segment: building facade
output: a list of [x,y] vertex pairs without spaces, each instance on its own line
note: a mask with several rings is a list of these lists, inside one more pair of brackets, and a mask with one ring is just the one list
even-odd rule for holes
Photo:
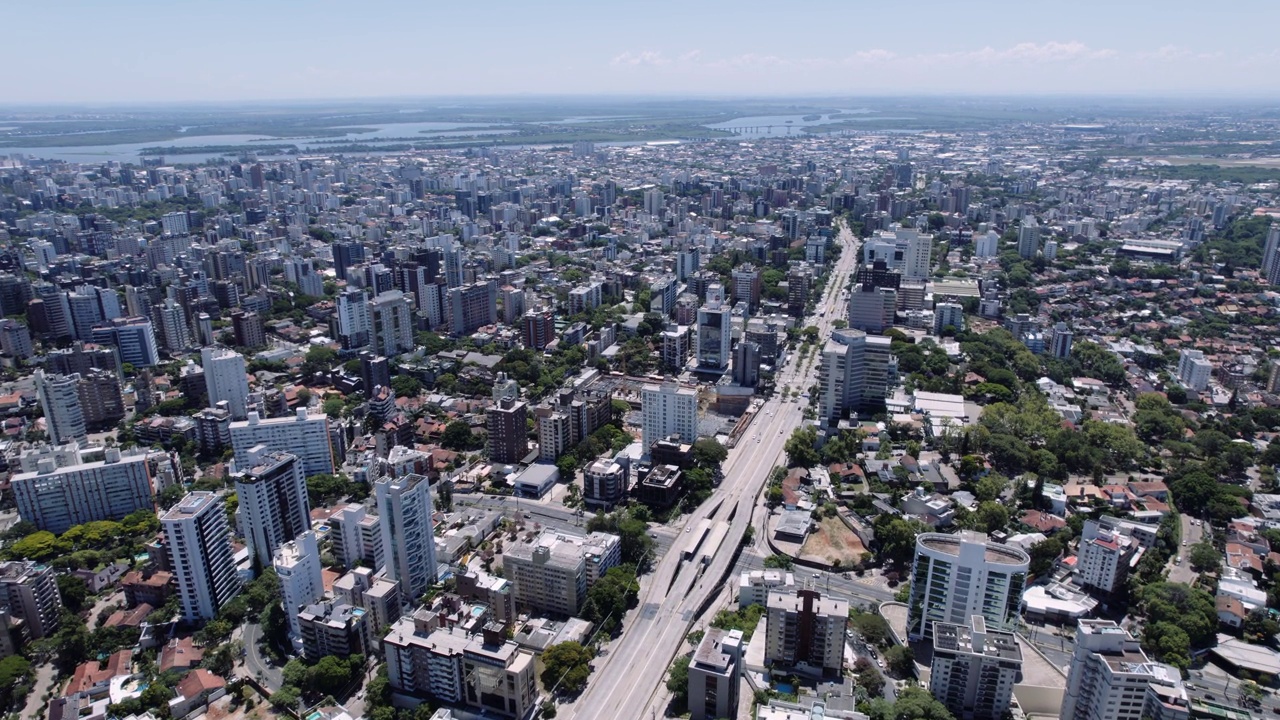
[[1016,615],[1030,561],[1028,554],[1017,548],[989,542],[986,536],[972,531],[963,531],[958,534],[922,533],[917,537],[909,600],[907,633],[911,639],[931,638],[935,622],[963,624],[975,615],[981,615],[988,629],[1009,630]]
[[166,537],[171,568],[176,580],[185,622],[207,621],[215,618],[219,609],[241,591],[241,584],[236,568],[230,533],[223,500],[215,492],[197,491],[188,494],[162,517],[162,524]]

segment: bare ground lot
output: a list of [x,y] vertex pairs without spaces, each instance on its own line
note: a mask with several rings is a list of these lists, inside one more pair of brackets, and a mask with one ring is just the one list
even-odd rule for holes
[[833,565],[835,560],[839,560],[840,565],[847,568],[858,562],[866,549],[860,540],[838,517],[822,518],[815,531],[810,534],[801,548],[800,558]]

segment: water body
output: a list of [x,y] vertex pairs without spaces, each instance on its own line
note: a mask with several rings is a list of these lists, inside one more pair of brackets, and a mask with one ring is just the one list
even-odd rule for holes
[[[141,150],[152,147],[189,147],[267,144],[292,144],[305,151],[322,151],[328,147],[353,143],[368,144],[405,142],[438,137],[503,134],[514,131],[485,129],[494,127],[496,123],[465,123],[420,122],[359,126],[339,126],[335,129],[373,127],[373,132],[348,132],[343,135],[320,137],[279,137],[267,135],[234,134],[224,135],[184,135],[178,138],[143,142],[72,147],[0,147],[0,156],[16,153],[31,157],[61,160],[78,163],[101,163],[111,161],[138,164],[142,156]],[[166,162],[196,163],[226,156],[221,153],[206,153],[194,152],[189,154],[165,154]]]
[[909,120],[914,118],[882,116],[870,109],[840,110],[836,113],[818,115],[814,120],[815,114],[776,115],[742,117],[719,123],[706,125],[709,128],[734,132],[740,135],[754,137],[798,137],[804,135],[803,128],[849,122],[867,122],[887,120]]

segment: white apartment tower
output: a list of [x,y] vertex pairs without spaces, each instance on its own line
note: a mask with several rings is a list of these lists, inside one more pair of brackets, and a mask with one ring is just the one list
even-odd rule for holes
[[334,472],[334,460],[329,437],[328,418],[322,413],[309,414],[306,408],[298,408],[295,415],[278,418],[261,419],[257,412],[250,410],[248,420],[230,423],[231,442],[236,456],[244,457],[256,445],[265,445],[269,451],[290,453],[299,457],[302,462],[302,469],[305,476]]
[[1059,716],[1063,720],[1137,720],[1168,717],[1162,706],[1180,704],[1185,714],[1188,707],[1186,692],[1179,671],[1171,667],[1150,661],[1136,639],[1112,620],[1079,620],[1076,641],[1065,693]]
[[905,261],[903,276],[907,279],[926,279],[930,276],[932,269],[931,259],[933,238],[927,233],[923,233],[913,229],[897,230],[897,237],[900,242],[904,240],[906,244]]
[[1000,720],[1010,707],[1013,688],[1021,672],[1022,654],[1015,635],[1009,632],[989,631],[983,618],[975,614],[967,624],[935,623],[929,690],[933,696],[943,702],[958,720]]
[[1212,364],[1204,356],[1203,351],[1191,349],[1184,349],[1180,351],[1177,374],[1179,380],[1186,388],[1198,391],[1207,390],[1212,372]]
[[432,515],[434,511],[428,477],[418,474],[411,474],[397,478],[382,477],[374,484],[375,496],[380,517],[383,548],[387,576],[400,584],[402,595],[411,602],[422,596],[437,579],[436,553]]
[[1018,232],[1018,250],[1019,256],[1025,259],[1033,259],[1036,255],[1040,248],[1040,228],[1034,216],[1028,215],[1023,219]]
[[398,290],[389,290],[376,296],[368,305],[370,313],[370,342],[377,353],[387,357],[393,357],[412,350],[414,346],[414,331],[412,319],[413,297]]
[[208,621],[215,617],[219,608],[240,592],[241,584],[237,572],[223,500],[214,492],[197,491],[189,494],[163,516],[162,521],[169,550],[171,567],[177,583],[184,619],[188,622]]
[[53,457],[38,460],[37,471],[15,474],[10,481],[21,518],[36,525],[40,529],[60,534],[76,525],[99,520],[120,520],[136,510],[153,508],[152,485],[145,454],[122,455],[118,448],[107,448],[104,460],[58,467]]
[[283,605],[290,631],[290,637],[296,648],[301,646],[302,632],[297,613],[307,606],[322,599],[324,595],[319,549],[314,531],[307,531],[276,548],[273,558],[273,567],[280,581]]
[[249,389],[244,358],[241,354],[227,348],[215,347],[204,347],[201,352],[203,373],[208,394],[208,407],[216,407],[218,402],[226,400],[233,420],[243,420],[247,419]]
[[985,535],[971,531],[962,531],[957,534],[923,533],[917,536],[909,599],[907,632],[910,639],[931,638],[935,623],[965,624],[975,615],[981,615],[987,627],[996,630],[1010,630],[1017,610],[1030,561],[1028,554],[1015,547],[991,543]]
[[674,434],[680,437],[681,442],[692,443],[697,439],[697,420],[698,398],[696,390],[680,386],[673,382],[666,382],[660,385],[644,385],[642,392],[642,437],[643,449],[646,454],[652,444]]
[[1080,582],[1084,585],[1109,593],[1121,588],[1128,576],[1130,565],[1139,549],[1139,543],[1123,532],[1119,526],[1109,519],[1086,521],[1082,529],[1078,553],[1077,571]]
[[819,422],[833,427],[846,413],[882,402],[888,395],[889,388],[896,383],[897,363],[890,351],[891,338],[871,335],[858,330],[844,329],[835,331],[824,347],[819,372]]
[[236,514],[241,533],[263,567],[270,565],[276,549],[281,545],[295,538],[310,527],[310,511],[304,474],[298,456],[283,452],[270,452],[263,446],[257,446],[244,455],[237,455],[231,467],[231,477],[234,482],[239,503]]
[[85,442],[87,438],[86,423],[78,392],[79,375],[48,375],[38,368],[34,374],[34,378],[38,397],[44,414],[47,432],[51,443],[59,445],[71,442]]

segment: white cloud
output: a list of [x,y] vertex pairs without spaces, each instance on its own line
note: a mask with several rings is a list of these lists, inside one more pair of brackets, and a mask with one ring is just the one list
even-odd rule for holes
[[612,59],[611,64],[617,66],[658,66],[671,64],[670,62],[661,52],[653,51],[644,51],[633,53],[628,51],[616,56]]

